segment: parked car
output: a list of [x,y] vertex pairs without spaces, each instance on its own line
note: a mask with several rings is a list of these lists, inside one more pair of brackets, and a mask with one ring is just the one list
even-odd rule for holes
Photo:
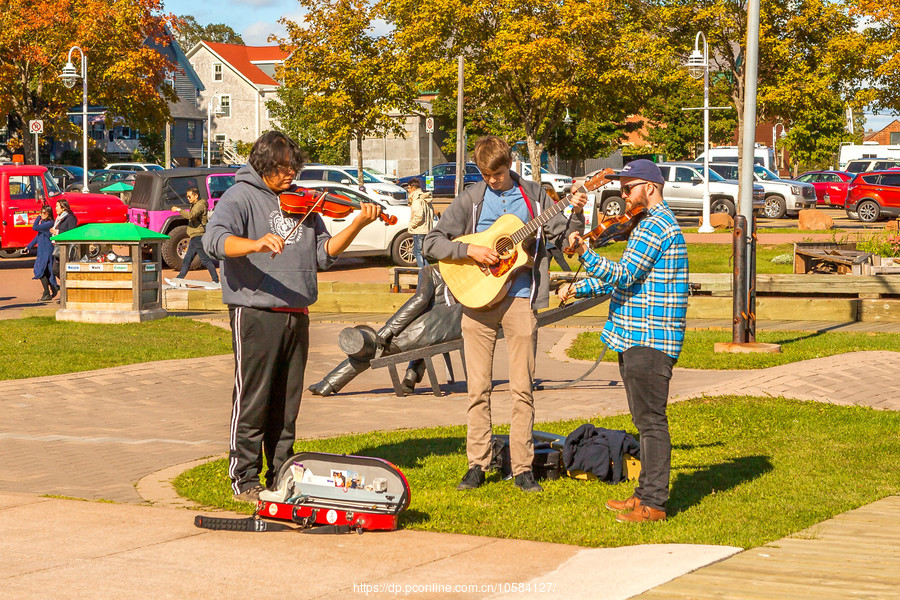
[[[297,176],[297,181],[323,181],[359,187],[357,167],[351,166],[317,165],[306,165]],[[366,192],[373,193],[387,204],[396,205],[408,205],[407,191],[398,185],[382,181],[364,170],[363,175],[363,184]]]
[[855,174],[843,171],[824,170],[822,171],[811,171],[804,173],[797,177],[797,181],[812,184],[816,191],[817,206],[844,208],[848,187]]
[[[663,196],[670,208],[675,212],[702,213],[703,207],[704,179],[702,175],[703,167],[693,163],[673,163],[658,164],[666,183],[663,189]],[[739,195],[738,184],[734,181],[727,181],[711,169],[709,185],[711,213],[726,213],[733,217],[737,211]],[[625,210],[625,200],[620,196],[620,181],[611,181],[595,192],[595,203],[600,212],[607,215],[616,215],[623,214]],[[761,210],[765,206],[763,186],[754,183],[753,192],[753,211]]]
[[845,206],[848,216],[859,219],[864,222],[873,222],[885,217],[895,217],[900,216],[900,170],[893,169],[879,171],[865,172],[857,174],[848,187],[848,192]]
[[[421,174],[399,178],[398,184],[405,187],[411,179],[416,178],[420,180],[422,189],[433,192],[433,196],[456,196],[456,163],[442,163]],[[464,178],[464,188],[483,180],[481,173],[475,163],[467,163]]]
[[19,254],[35,235],[31,225],[44,205],[48,205],[55,210],[56,199],[62,197],[67,200],[80,225],[88,223],[121,223],[126,221],[126,207],[118,197],[104,194],[63,193],[48,170],[44,166],[8,164],[0,166],[0,256],[7,257]]
[[154,163],[111,163],[104,167],[108,170],[142,171],[163,170],[163,167]]
[[[88,188],[91,193],[99,193],[104,188],[118,181],[134,182],[135,171],[96,170],[89,175],[88,184]],[[66,192],[80,192],[83,188],[83,182],[79,180],[69,184],[66,188]]]
[[373,167],[364,166],[364,171],[385,182],[396,184],[398,183],[398,177],[386,174],[379,170]]
[[850,173],[859,173],[868,171],[883,170],[895,167],[900,167],[900,159],[878,158],[863,158],[849,161],[844,170]]
[[[559,194],[563,194],[569,192],[572,186],[572,178],[562,174],[551,173],[545,168],[541,166],[541,184],[546,187],[551,188]],[[531,180],[532,176],[531,163],[521,163],[522,175],[526,180]],[[517,167],[516,163],[513,163],[513,170]]]
[[[782,179],[775,173],[760,165],[754,165],[754,176],[755,182],[763,186],[765,193],[763,215],[769,218],[781,218],[786,215],[795,216],[802,209],[815,207],[816,203],[816,196],[815,187],[811,184],[792,180]],[[727,180],[737,181],[739,174],[739,165],[731,163],[715,163],[710,165],[710,169],[716,172]]]
[[[344,196],[356,201],[371,201],[380,204],[388,214],[398,217],[395,225],[388,225],[378,220],[364,228],[342,255],[362,257],[371,256],[389,256],[396,266],[416,267],[413,251],[413,239],[407,231],[412,209],[407,205],[403,206],[387,204],[382,197],[370,192],[364,193],[353,187],[343,184],[323,181],[295,180],[296,184],[307,188],[326,191]],[[341,231],[349,225],[353,219],[352,215],[343,219],[323,217],[327,229],[333,235]]]
[[[188,209],[190,205],[185,193],[192,187],[197,187],[201,199],[206,200],[210,210],[214,209],[218,200],[227,189],[234,185],[236,169],[225,167],[207,168],[180,168],[137,172],[128,212],[128,220],[133,223],[170,236],[162,245],[161,249],[163,261],[171,268],[179,271],[189,242],[187,234],[187,219],[172,211],[173,207]],[[192,269],[201,267],[198,257],[191,264]]]
[[70,165],[40,165],[45,167],[56,181],[59,188],[63,190],[67,189],[70,184],[75,183],[81,183],[83,180],[83,171],[82,167]]
[[[739,159],[738,146],[718,146],[709,149],[709,158],[710,162],[721,163],[730,163],[737,164]],[[754,164],[763,166],[768,169],[774,168],[775,164],[775,153],[773,149],[769,147],[756,147],[754,150]],[[704,162],[705,153],[701,153],[694,161],[700,163]]]

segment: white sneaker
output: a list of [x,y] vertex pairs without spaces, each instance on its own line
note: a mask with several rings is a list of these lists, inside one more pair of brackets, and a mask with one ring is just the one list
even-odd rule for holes
[[209,289],[221,289],[221,287],[222,287],[220,282],[212,282],[206,287]]

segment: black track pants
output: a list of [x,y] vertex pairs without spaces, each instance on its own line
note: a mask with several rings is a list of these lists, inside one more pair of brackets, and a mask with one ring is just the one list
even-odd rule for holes
[[264,451],[268,468],[265,477],[265,486],[271,486],[281,466],[292,454],[309,344],[309,318],[307,314],[279,312],[244,307],[230,308],[235,367],[235,377],[230,434],[229,473],[234,493],[238,493],[258,483]]

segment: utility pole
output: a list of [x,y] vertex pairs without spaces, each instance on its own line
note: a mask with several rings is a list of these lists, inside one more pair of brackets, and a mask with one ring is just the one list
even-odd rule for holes
[[464,60],[462,56],[458,56],[458,92],[457,115],[456,179],[456,196],[460,195],[464,188],[464,180],[466,164],[466,144],[464,122]]

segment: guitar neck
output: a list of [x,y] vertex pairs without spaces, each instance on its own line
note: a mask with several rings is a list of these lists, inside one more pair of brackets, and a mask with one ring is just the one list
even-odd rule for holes
[[[514,233],[511,237],[514,243],[518,244],[536,233],[536,231],[551,219],[564,211],[571,203],[572,194],[568,194],[558,202],[527,223],[521,228]],[[587,193],[586,187],[582,186],[577,191],[581,193]]]

